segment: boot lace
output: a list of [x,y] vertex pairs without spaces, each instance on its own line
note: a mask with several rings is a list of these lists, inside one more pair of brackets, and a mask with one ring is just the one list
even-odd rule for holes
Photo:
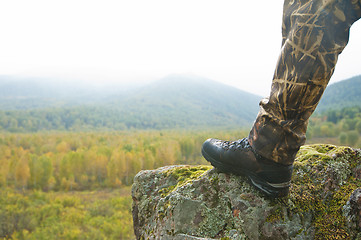
[[248,141],[247,138],[243,138],[236,141],[223,141],[222,144],[222,148],[224,148],[226,150],[230,150],[230,149],[234,151],[240,148],[242,149],[247,148],[250,146]]

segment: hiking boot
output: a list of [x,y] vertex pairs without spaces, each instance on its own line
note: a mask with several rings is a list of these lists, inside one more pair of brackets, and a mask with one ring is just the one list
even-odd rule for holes
[[205,141],[202,147],[202,153],[205,159],[211,163],[215,168],[223,172],[246,176],[250,179],[251,184],[267,196],[274,198],[287,196],[289,191],[290,183],[293,169],[293,165],[284,165],[265,158],[256,153],[250,145],[247,138],[245,138],[240,140],[231,142],[232,141],[224,141],[216,139],[209,139]]

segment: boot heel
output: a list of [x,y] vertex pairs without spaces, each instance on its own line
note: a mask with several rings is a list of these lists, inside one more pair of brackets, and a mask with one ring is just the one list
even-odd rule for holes
[[264,193],[269,197],[274,198],[286,197],[287,196],[289,192],[290,182],[281,183],[275,184],[269,183],[258,177],[253,175],[247,175],[250,180],[253,186],[254,186],[259,190]]

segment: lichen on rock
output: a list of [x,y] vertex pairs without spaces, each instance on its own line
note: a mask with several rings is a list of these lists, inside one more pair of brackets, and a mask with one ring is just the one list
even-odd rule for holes
[[289,196],[285,198],[272,200],[267,198],[251,186],[246,178],[219,172],[211,166],[170,166],[152,170],[142,171],[136,175],[132,189],[134,229],[137,239],[280,239],[353,239],[360,236],[361,224],[360,206],[361,202],[361,176],[360,172],[361,160],[361,155],[360,151],[345,147],[338,147],[331,145],[311,145],[302,147],[298,154],[295,162],[291,188]]

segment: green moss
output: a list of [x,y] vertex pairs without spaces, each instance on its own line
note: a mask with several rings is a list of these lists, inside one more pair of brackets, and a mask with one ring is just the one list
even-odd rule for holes
[[[351,148],[345,147],[337,147],[330,145],[312,145],[302,147],[297,156],[295,164],[295,169],[292,180],[293,184],[290,193],[290,199],[293,204],[291,209],[302,216],[311,213],[314,217],[315,239],[348,239],[350,237],[347,231],[346,220],[342,213],[342,208],[346,203],[350,195],[356,188],[361,187],[360,181],[356,181],[352,175],[351,169],[356,166],[361,164],[361,157],[354,152]],[[276,220],[280,215],[276,213],[269,215],[269,221]]]
[[332,155],[330,155],[328,151],[333,149],[336,147],[332,145],[308,145],[301,147],[301,148],[297,155],[294,165],[296,169],[308,166],[308,167],[323,163],[324,162],[332,159]]
[[218,175],[213,175],[210,180],[210,181],[213,187],[214,186],[218,186],[219,184],[219,179]]
[[284,216],[283,207],[282,209],[281,205],[276,206],[278,207],[272,209],[270,214],[267,216],[266,221],[267,222],[272,222],[270,223],[274,222],[283,221],[285,220]]
[[172,178],[176,180],[176,184],[170,186],[166,188],[159,190],[159,194],[160,193],[162,197],[164,197],[178,188],[185,185],[189,182],[199,178],[200,177],[207,171],[211,169],[212,167],[213,166],[200,165],[198,166],[183,166],[177,167],[168,171],[164,173],[167,177],[171,176]]
[[171,172],[172,177],[174,177],[178,182],[182,184],[188,181],[196,179],[203,175],[205,172],[212,168],[212,166],[205,166],[202,165],[198,166],[184,166],[176,168],[173,170]]

